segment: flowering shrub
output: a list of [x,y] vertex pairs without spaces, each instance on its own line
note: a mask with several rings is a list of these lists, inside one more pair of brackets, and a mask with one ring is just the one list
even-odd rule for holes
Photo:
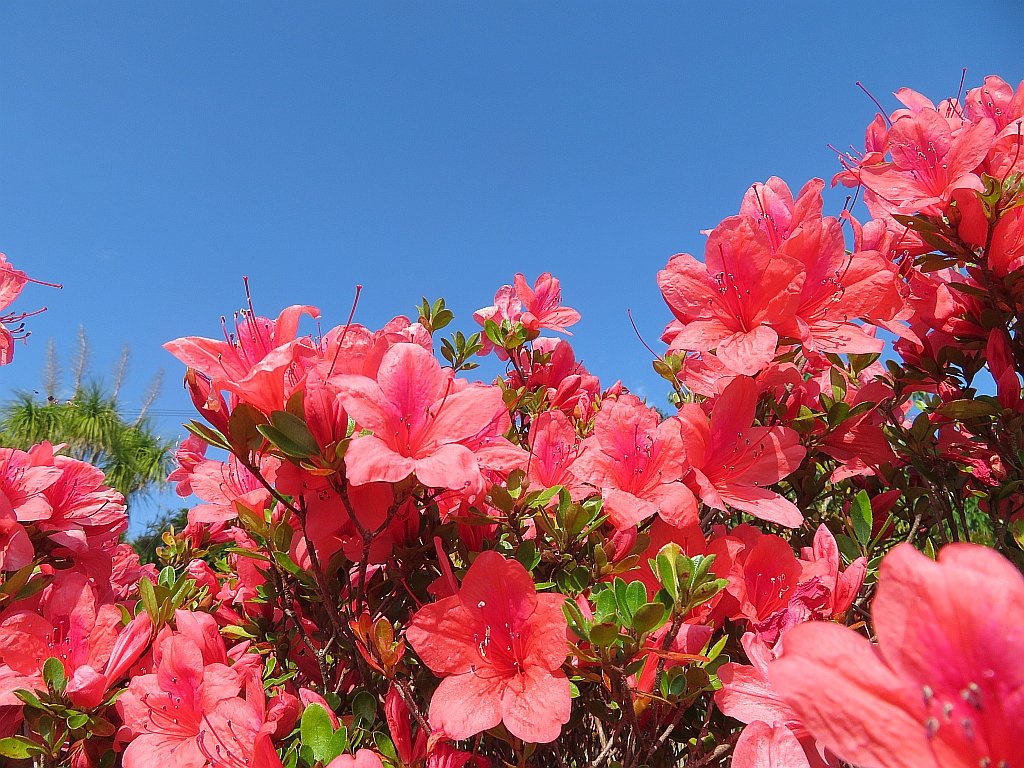
[[[160,568],[144,564],[119,538],[126,528],[125,504],[96,470],[48,445],[0,451],[0,749],[6,765],[237,768],[537,766],[641,766],[1021,768],[1020,723],[1024,721],[1024,551],[1024,182],[1024,90],[989,76],[983,85],[937,106],[906,88],[895,94],[905,107],[870,123],[863,156],[846,155],[834,182],[857,188],[871,217],[824,216],[821,179],[795,194],[777,177],[750,187],[738,210],[709,233],[703,259],[675,255],[656,279],[672,316],[655,369],[672,389],[667,414],[589,373],[565,338],[578,319],[549,273],[531,283],[520,274],[475,315],[476,332],[442,333],[454,318],[440,298],[374,331],[351,320],[315,337],[299,333],[302,317],[320,318],[316,307],[291,306],[273,320],[244,308],[222,340],[188,337],[169,342],[199,415],[178,451],[177,490],[200,498],[184,530],[164,533]],[[9,306],[29,279],[0,259],[0,303]],[[485,354],[499,359],[505,373],[489,384],[468,376]],[[9,362],[18,327],[0,331],[0,362]]]

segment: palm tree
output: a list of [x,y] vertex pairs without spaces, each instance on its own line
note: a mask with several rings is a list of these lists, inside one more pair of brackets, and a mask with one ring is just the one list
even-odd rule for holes
[[159,436],[147,414],[159,391],[160,376],[155,377],[141,407],[132,419],[119,404],[119,392],[128,369],[129,353],[126,346],[114,373],[113,385],[109,387],[97,379],[85,380],[88,358],[88,345],[83,329],[79,331],[79,347],[74,366],[74,384],[70,398],[58,399],[60,369],[54,344],[50,342],[45,377],[46,400],[38,401],[36,393],[17,392],[13,401],[0,408],[0,444],[25,449],[43,440],[66,444],[65,454],[96,465],[104,471],[107,483],[130,499],[154,491],[164,484],[171,467],[174,443]]

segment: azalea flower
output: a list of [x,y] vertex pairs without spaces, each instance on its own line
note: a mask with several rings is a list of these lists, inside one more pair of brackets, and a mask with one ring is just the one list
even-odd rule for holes
[[771,725],[761,721],[755,721],[743,729],[734,749],[731,764],[732,768],[812,768],[807,755],[793,732],[784,725]]
[[[474,313],[474,319],[482,326],[489,319],[500,326],[504,322],[519,322],[535,336],[544,328],[572,335],[566,328],[580,321],[580,314],[575,310],[561,305],[561,289],[559,280],[546,272],[540,275],[531,287],[522,273],[515,274],[513,286],[503,285],[496,293],[493,305],[481,309]],[[485,338],[486,345],[483,354],[490,350],[490,342]]]
[[800,338],[804,348],[812,352],[829,352],[847,354],[860,354],[880,352],[884,345],[882,340],[868,334],[852,321],[859,318],[870,320],[891,320],[903,304],[897,288],[896,276],[882,255],[872,251],[846,252],[840,221],[833,217],[808,220],[781,245],[779,252],[802,263],[806,272],[796,313]]
[[304,315],[319,317],[319,311],[316,307],[295,305],[287,308],[274,320],[257,316],[250,302],[249,308],[236,315],[234,334],[224,330],[224,341],[199,337],[183,337],[167,343],[163,347],[188,366],[210,379],[214,391],[222,389],[233,393],[241,399],[267,413],[284,408],[288,386],[295,384],[292,367],[300,358],[314,355],[310,339],[296,339],[299,319]]
[[55,657],[61,661],[68,679],[66,694],[75,705],[85,708],[97,707],[113,683],[117,683],[148,646],[152,625],[148,614],[142,613],[125,627],[121,628],[121,610],[111,603],[99,604],[86,576],[70,570],[60,575],[44,594],[41,612],[24,610],[8,615],[0,625],[0,659],[13,670],[31,681],[30,688],[45,689],[42,674],[43,665],[48,658]]
[[473,451],[463,443],[483,432],[503,416],[508,419],[498,387],[461,383],[443,371],[434,357],[416,343],[398,343],[384,354],[376,381],[366,376],[344,375],[334,377],[341,402],[360,427],[373,433],[354,438],[344,456],[349,481],[356,486],[371,482],[398,482],[413,474],[426,486],[463,490],[480,482],[480,466]]
[[943,548],[936,563],[906,544],[900,544],[882,561],[877,596],[871,607],[878,645],[842,625],[815,622],[799,625],[786,634],[783,657],[769,665],[768,680],[810,733],[842,759],[863,768],[1020,768],[1023,764],[1019,727],[1024,718],[1024,577],[1010,562],[986,547],[957,543]]
[[[248,470],[233,454],[224,462],[208,459],[200,461],[194,465],[188,479],[190,490],[206,503],[198,505],[189,510],[188,520],[195,523],[223,523],[238,517],[238,505],[257,512],[262,512],[271,498],[271,494],[253,473]],[[260,474],[268,482],[274,482],[281,463],[276,457],[265,456],[259,459]]]
[[82,552],[103,542],[116,538],[128,528],[128,521],[125,499],[122,494],[106,485],[103,470],[85,462],[57,454],[47,441],[32,447],[29,452],[32,464],[39,468],[55,469],[59,472],[56,481],[46,487],[42,494],[50,508],[49,513],[37,523],[40,529],[50,534],[50,539],[74,552]]
[[1024,82],[1018,85],[1016,90],[1000,77],[991,75],[984,78],[984,85],[968,90],[964,103],[964,108],[968,117],[974,122],[982,118],[989,118],[995,123],[998,131],[1002,134],[1012,129],[1014,124],[1024,118]]
[[[178,631],[162,633],[154,647],[155,673],[135,675],[124,694],[119,697],[117,705],[125,726],[132,737],[123,757],[124,768],[147,768],[161,764],[184,768],[240,768],[251,765],[259,743],[258,734],[272,730],[272,725],[266,723],[263,696],[239,698],[243,684],[253,685],[253,672],[250,659],[227,666],[228,657],[212,616],[179,610],[174,614]],[[261,761],[269,758],[264,747]]]
[[796,336],[796,312],[805,278],[803,265],[791,257],[773,252],[768,235],[750,218],[739,216],[726,219],[711,232],[705,248],[705,259],[702,264],[689,254],[677,254],[658,275],[658,283],[666,302],[680,325],[670,326],[664,337],[673,350],[701,352],[715,351],[720,361],[736,373],[752,375],[768,366],[775,357],[780,336]]
[[14,340],[28,337],[28,332],[24,330],[23,320],[30,316],[38,314],[45,309],[19,313],[5,313],[6,308],[18,297],[26,284],[30,282],[51,287],[62,287],[58,284],[48,283],[30,278],[22,271],[14,268],[7,260],[6,255],[0,252],[0,365],[6,365],[12,361],[14,352]]
[[880,213],[912,213],[949,200],[956,189],[983,190],[983,184],[976,171],[988,153],[996,133],[996,125],[990,118],[982,117],[975,123],[968,123],[955,127],[935,109],[926,106],[916,111],[906,111],[896,116],[885,140],[884,150],[892,160],[885,161],[876,156],[869,162],[850,169],[853,177],[873,193],[870,208]]
[[573,464],[572,473],[583,482],[600,489],[604,502],[603,510],[616,528],[624,530],[656,515],[673,525],[680,527],[697,523],[697,504],[692,491],[680,481],[686,470],[686,457],[677,419],[668,419],[660,423],[657,412],[641,403],[634,395],[604,400],[595,420],[593,435],[584,441],[582,454]]
[[4,507],[10,507],[19,522],[32,522],[48,518],[52,513],[52,508],[43,492],[61,478],[61,472],[54,466],[39,466],[30,453],[12,448],[0,448],[0,498]]
[[363,748],[358,750],[354,755],[340,755],[327,764],[326,768],[383,768],[382,762],[377,754],[371,750]]
[[539,338],[532,343],[532,349],[526,348],[517,351],[520,367],[528,374],[525,382],[520,376],[518,371],[513,369],[508,375],[510,387],[525,387],[531,390],[544,389],[549,405],[570,414],[586,415],[591,404],[599,398],[601,388],[599,379],[590,373],[582,363],[577,361],[572,347],[567,339]]
[[562,612],[563,595],[537,592],[531,576],[521,564],[486,550],[472,563],[457,594],[422,607],[413,617],[405,636],[424,664],[443,679],[430,700],[429,725],[453,740],[462,740],[503,723],[510,733],[526,742],[543,743],[556,740],[571,711],[569,680],[560,668],[568,652],[566,620]]
[[679,413],[685,454],[693,469],[693,480],[702,502],[713,509],[735,508],[765,520],[796,528],[804,520],[801,512],[793,503],[766,487],[778,482],[799,467],[806,453],[797,433],[790,428],[753,426],[758,395],[756,382],[748,377],[737,376],[714,401],[710,417],[695,403],[684,404]]
[[779,177],[771,177],[764,183],[755,183],[745,194],[738,214],[754,221],[769,237],[773,250],[777,250],[786,238],[806,221],[820,220],[822,216],[823,202],[821,194],[824,184],[823,180],[817,178],[809,180],[800,191],[795,200],[787,184]]
[[580,314],[576,310],[561,305],[561,290],[559,280],[546,272],[539,276],[531,289],[523,274],[516,274],[514,282],[516,294],[524,307],[520,320],[529,331],[538,332],[542,329],[549,329],[571,335],[567,328],[580,321]]
[[528,475],[531,485],[542,488],[550,488],[560,485],[565,487],[574,499],[581,499],[586,495],[587,491],[572,472],[572,468],[580,454],[580,443],[571,421],[564,413],[558,410],[540,412],[533,420],[530,426]]
[[0,493],[0,571],[15,571],[29,564],[35,556],[35,549],[24,526],[19,523],[13,508],[4,494]]

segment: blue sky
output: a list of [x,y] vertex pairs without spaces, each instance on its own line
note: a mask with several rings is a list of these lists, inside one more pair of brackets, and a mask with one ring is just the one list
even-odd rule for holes
[[[373,327],[412,309],[422,295],[447,297],[460,327],[472,331],[471,310],[489,304],[496,288],[518,272],[550,271],[563,280],[565,301],[584,314],[574,337],[578,354],[608,383],[617,378],[661,404],[663,391],[625,315],[628,307],[653,346],[669,316],[655,285],[656,273],[676,251],[702,252],[702,230],[735,212],[749,183],[779,174],[796,189],[811,176],[831,177],[838,165],[826,144],[859,146],[875,108],[854,84],[859,79],[891,109],[891,91],[906,84],[937,99],[956,93],[963,66],[972,85],[991,72],[1017,83],[1024,77],[1024,17],[1017,2],[932,3],[656,3],[556,2],[482,3],[6,3],[0,12],[0,250],[35,277],[64,282],[63,291],[28,288],[17,308],[50,307],[31,321],[32,337],[3,372],[5,391],[39,388],[48,337],[69,360],[79,323],[91,336],[94,372],[107,373],[126,342],[135,356],[125,402],[135,407],[153,372],[162,367],[168,379],[156,407],[161,430],[173,438],[191,407],[179,385],[182,368],[160,346],[177,335],[219,335],[219,318],[243,305],[242,275],[249,275],[258,311],[271,316],[292,302],[319,305],[328,327],[345,319],[356,282],[365,286],[356,319]],[[840,189],[828,198],[836,212],[846,196]],[[166,500],[141,507],[140,522]]]

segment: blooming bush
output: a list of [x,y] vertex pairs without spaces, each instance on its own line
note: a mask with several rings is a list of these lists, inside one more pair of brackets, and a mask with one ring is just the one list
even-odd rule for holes
[[[302,317],[321,318],[317,308],[293,305],[271,320],[248,304],[222,339],[183,337],[165,345],[186,367],[185,383],[198,412],[171,478],[182,496],[199,496],[184,530],[164,533],[160,566],[144,565],[124,543],[125,503],[96,470],[48,445],[0,451],[0,749],[6,765],[240,768],[535,766],[641,766],[1021,768],[1024,713],[1024,407],[1024,90],[991,76],[981,86],[937,105],[906,88],[895,94],[905,107],[870,123],[862,156],[845,155],[835,182],[856,188],[870,217],[824,216],[821,179],[795,194],[777,177],[752,186],[733,215],[709,232],[704,257],[675,255],[656,279],[672,316],[655,368],[671,389],[669,413],[589,373],[566,339],[580,314],[563,305],[559,280],[518,276],[474,316],[476,331],[444,334],[454,317],[440,298],[375,330],[349,321],[315,337],[300,333]],[[0,302],[6,309],[29,279],[0,259]],[[0,360],[7,363],[24,315],[5,315]],[[482,355],[497,359],[505,372],[489,384],[470,378]]]

